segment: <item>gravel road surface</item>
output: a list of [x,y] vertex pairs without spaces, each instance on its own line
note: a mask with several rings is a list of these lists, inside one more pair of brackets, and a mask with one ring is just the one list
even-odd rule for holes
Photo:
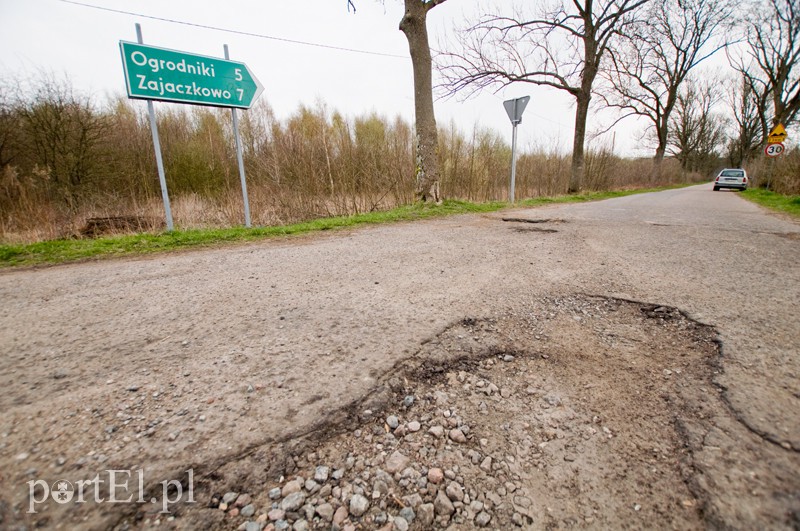
[[[225,529],[293,529],[564,528],[800,528],[800,225],[728,193],[702,186],[595,202],[380,226],[181,253],[0,272],[0,527],[211,527]],[[88,484],[85,503],[76,503],[78,481],[108,477],[108,470],[129,471],[133,503],[108,503],[108,485]],[[161,482],[175,478],[194,487],[194,504],[183,497],[162,514]],[[67,480],[75,498],[62,505],[43,493],[58,480]],[[319,469],[341,470],[337,479]]]

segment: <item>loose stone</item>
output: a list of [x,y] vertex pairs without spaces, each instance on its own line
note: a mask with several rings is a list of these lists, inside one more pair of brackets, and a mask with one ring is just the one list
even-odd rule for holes
[[451,430],[448,434],[449,438],[455,442],[460,443],[466,443],[466,437],[463,432],[459,429],[456,428]]
[[281,491],[281,496],[285,497],[293,493],[301,492],[303,485],[299,480],[294,480],[285,484]]
[[455,511],[453,504],[443,490],[439,490],[437,495],[434,501],[434,507],[436,514],[440,515],[444,515],[451,516]]
[[462,501],[464,497],[463,487],[453,480],[448,485],[446,489],[446,493],[449,499],[453,501]]
[[409,525],[407,521],[403,517],[397,516],[394,520],[393,524],[395,530],[400,531],[408,531]]
[[288,512],[295,511],[301,507],[305,501],[306,497],[305,493],[301,492],[293,492],[287,496],[282,500],[280,504],[280,508]]
[[330,468],[326,466],[317,466],[315,470],[314,480],[319,483],[323,483],[328,480],[329,475],[330,471]]
[[242,494],[237,497],[237,498],[234,504],[237,507],[243,507],[251,503],[251,496],[248,494]]
[[324,521],[328,522],[332,521],[334,513],[333,506],[329,503],[325,503],[316,507],[315,511],[317,515],[319,515]]
[[484,511],[482,511],[476,516],[475,521],[476,525],[480,527],[486,527],[489,523],[491,519],[491,515]]
[[429,528],[433,522],[435,515],[435,506],[431,503],[426,503],[421,505],[420,505],[416,513],[418,521],[419,521],[423,529]]
[[350,501],[349,507],[349,511],[353,516],[358,517],[362,516],[369,508],[369,501],[362,495],[358,494],[354,494]]
[[409,524],[413,523],[416,516],[414,510],[410,507],[405,507],[399,511],[399,516],[406,520]]
[[432,426],[427,432],[437,438],[440,438],[444,436],[444,429],[442,426],[436,425],[438,426]]
[[395,451],[387,460],[385,464],[385,468],[388,473],[393,474],[402,470],[409,464],[410,459],[398,451]]
[[342,505],[335,512],[333,518],[333,523],[340,526],[345,519],[349,516],[348,510],[346,506]]
[[438,484],[442,482],[444,478],[444,474],[441,468],[432,468],[428,470],[427,478],[429,482],[434,484]]

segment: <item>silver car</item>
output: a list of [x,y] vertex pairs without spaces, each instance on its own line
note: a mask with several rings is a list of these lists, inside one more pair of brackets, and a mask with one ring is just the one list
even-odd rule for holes
[[723,188],[733,189],[742,191],[747,189],[748,180],[747,178],[746,171],[742,169],[723,169],[715,179],[713,190],[717,191]]

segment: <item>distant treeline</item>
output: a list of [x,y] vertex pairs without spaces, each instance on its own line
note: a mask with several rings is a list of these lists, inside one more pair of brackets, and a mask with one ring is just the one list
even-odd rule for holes
[[[119,98],[104,102],[76,93],[68,82],[45,77],[28,89],[0,89],[0,240],[29,241],[76,235],[89,217],[122,216],[158,221],[163,215],[151,135],[144,104]],[[253,221],[258,226],[389,208],[414,201],[414,138],[412,126],[402,118],[391,119],[373,114],[348,118],[319,104],[311,108],[302,106],[287,120],[279,121],[264,99],[252,109],[239,115]],[[242,202],[229,110],[172,105],[158,107],[158,124],[167,178],[176,224],[180,227],[237,225],[243,223]],[[467,134],[452,125],[442,127],[439,138],[443,173],[441,185],[445,197],[481,201],[506,199],[511,147],[497,132],[477,126]],[[597,146],[589,151],[584,188],[592,190],[656,185],[709,179],[714,170],[725,164],[713,148],[688,160],[671,159],[659,182],[649,181],[650,160],[628,160],[615,156],[609,146]],[[570,153],[523,147],[517,166],[517,198],[561,194],[568,188]],[[799,154],[792,153],[771,170],[774,185],[796,192]]]

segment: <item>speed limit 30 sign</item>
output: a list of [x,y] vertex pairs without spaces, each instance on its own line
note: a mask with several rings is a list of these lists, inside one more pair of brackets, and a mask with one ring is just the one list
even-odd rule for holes
[[765,152],[766,156],[771,157],[776,157],[782,154],[785,148],[782,143],[775,143],[769,144],[765,147]]

